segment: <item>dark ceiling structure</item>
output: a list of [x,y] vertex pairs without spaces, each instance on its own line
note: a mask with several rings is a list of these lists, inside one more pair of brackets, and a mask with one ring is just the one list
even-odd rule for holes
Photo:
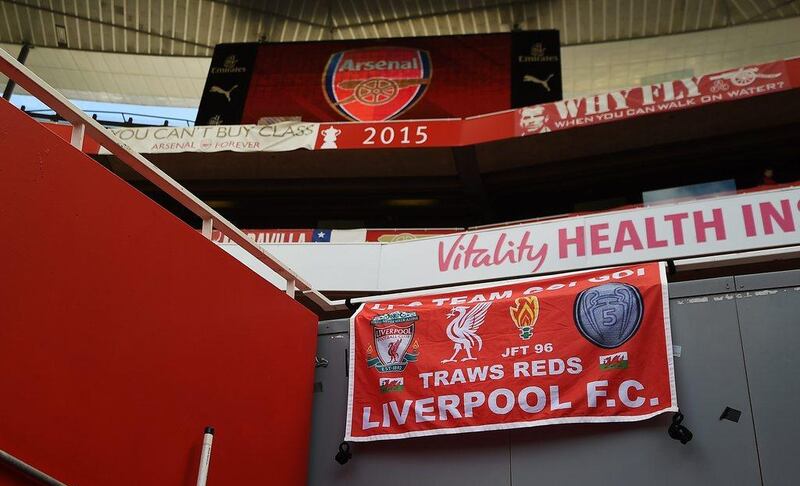
[[[800,89],[724,103],[539,135],[453,148],[343,150],[236,153],[196,153],[149,155],[151,160],[242,228],[385,227],[465,227],[576,212],[592,211],[642,203],[642,191],[732,179],[740,190],[761,184],[764,169],[773,169],[777,183],[800,180],[800,115],[795,108],[800,102]],[[107,155],[97,157],[103,164],[153,197],[160,193]],[[178,213],[178,206],[167,200],[158,201]]]
[[800,0],[539,0],[517,1],[477,0],[400,1],[382,0],[283,0],[266,2],[247,0],[0,0],[0,43],[18,44],[120,53],[210,57],[214,44],[236,42],[283,42],[506,32],[515,29],[559,29],[563,46],[674,34],[739,25],[800,15]]

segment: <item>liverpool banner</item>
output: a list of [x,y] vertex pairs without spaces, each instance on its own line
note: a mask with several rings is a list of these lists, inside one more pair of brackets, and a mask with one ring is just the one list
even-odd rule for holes
[[456,289],[446,292],[364,304],[351,319],[348,410],[345,440],[368,441],[568,423],[637,421],[678,409],[675,390],[666,280],[663,263],[647,264]]

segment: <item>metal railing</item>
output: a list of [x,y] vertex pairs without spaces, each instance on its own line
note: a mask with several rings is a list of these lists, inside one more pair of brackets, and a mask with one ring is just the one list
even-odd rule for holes
[[[189,127],[193,126],[194,121],[189,119],[145,114],[122,111],[104,110],[82,110],[104,126],[123,127],[178,126],[185,126]],[[37,109],[33,110],[27,109],[25,105],[21,105],[20,109],[27,114],[35,118],[56,122],[61,121],[61,117],[51,109]],[[98,115],[109,115],[118,116],[120,120],[115,120],[108,117]],[[158,121],[158,123],[150,123],[142,122],[142,119]],[[170,122],[175,123],[170,126]]]
[[40,483],[50,486],[68,486],[38,469],[28,464],[5,451],[0,450],[0,461],[5,463],[29,477],[34,479]]
[[324,311],[342,310],[347,309],[343,301],[332,302],[323,295],[276,257],[263,249],[245,235],[242,231],[140,154],[132,150],[120,141],[109,131],[71,102],[4,50],[0,48],[0,72],[50,108],[59,116],[73,125],[71,144],[79,149],[82,148],[84,137],[88,136],[105,148],[121,161],[174,199],[202,220],[202,234],[207,238],[211,238],[212,230],[216,229],[287,281],[286,293],[295,299],[297,291],[301,292]]

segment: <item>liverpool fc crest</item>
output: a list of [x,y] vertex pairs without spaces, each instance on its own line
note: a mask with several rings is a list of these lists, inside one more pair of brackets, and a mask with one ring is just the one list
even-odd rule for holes
[[391,119],[401,114],[415,104],[423,95],[430,81],[432,71],[429,53],[423,50],[404,47],[378,47],[347,50],[333,54],[328,61],[323,78],[323,91],[330,105],[344,116],[354,121],[379,121]]
[[416,361],[419,350],[419,344],[414,339],[415,323],[418,319],[418,314],[414,312],[396,311],[374,317],[371,321],[373,328],[373,343],[367,348],[367,367],[374,367],[380,372],[402,372],[409,362]]

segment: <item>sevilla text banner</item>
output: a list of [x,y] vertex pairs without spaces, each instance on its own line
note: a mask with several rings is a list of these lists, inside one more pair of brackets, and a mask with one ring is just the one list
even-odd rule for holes
[[345,441],[368,441],[568,423],[640,421],[668,411],[677,411],[666,283],[663,264],[648,264],[465,288],[444,293],[364,304],[351,319],[348,410]]

